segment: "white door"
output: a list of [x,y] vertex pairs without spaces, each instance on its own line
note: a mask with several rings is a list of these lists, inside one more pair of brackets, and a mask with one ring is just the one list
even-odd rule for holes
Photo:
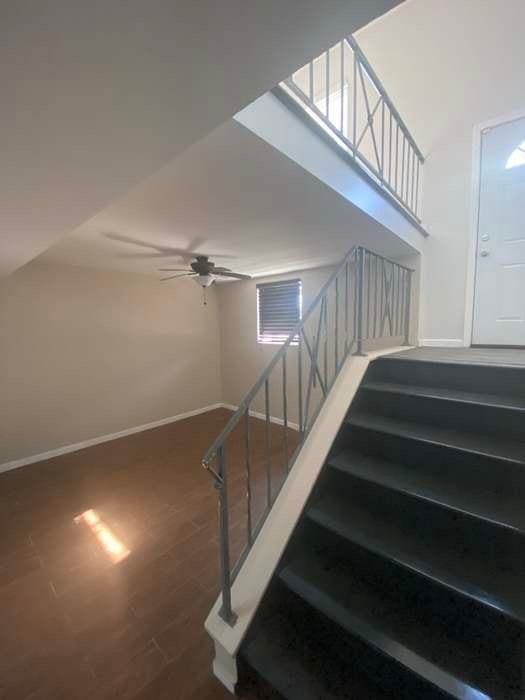
[[473,335],[473,344],[492,345],[525,346],[525,117],[487,129],[482,133],[476,278]]

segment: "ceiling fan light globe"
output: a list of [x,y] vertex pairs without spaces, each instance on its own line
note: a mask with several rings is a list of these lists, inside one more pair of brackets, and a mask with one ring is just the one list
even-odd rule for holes
[[210,286],[215,280],[216,279],[212,276],[214,275],[206,274],[208,275],[198,275],[194,277],[194,279],[197,283],[197,284],[203,288],[206,288]]

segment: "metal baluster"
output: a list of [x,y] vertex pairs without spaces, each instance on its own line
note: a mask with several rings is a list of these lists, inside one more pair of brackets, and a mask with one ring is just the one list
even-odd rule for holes
[[313,381],[318,370],[319,344],[322,325],[322,318],[326,297],[327,296],[322,297],[318,323],[317,336],[314,336],[315,340],[314,353],[309,353],[310,361],[311,365],[307,391],[304,419],[305,432],[308,426],[309,406],[312,386],[314,385]]
[[367,291],[366,296],[367,314],[366,329],[367,329],[366,336],[368,340],[370,337],[370,319],[371,315],[370,311],[371,305],[371,255],[367,250],[365,253],[365,258],[367,273],[367,278],[366,285]]
[[396,267],[396,280],[397,278],[396,287],[396,308],[395,315],[396,313],[395,333],[396,337],[399,333],[397,332],[400,331],[400,315],[401,311],[400,306],[402,289],[401,288],[401,277],[400,273],[402,268]]
[[380,286],[381,294],[380,298],[381,302],[380,311],[380,320],[379,335],[382,336],[384,327],[385,307],[385,265],[384,260],[385,259],[381,258],[381,263]]
[[271,473],[272,461],[271,456],[270,413],[269,379],[266,378],[265,383],[265,428],[267,460],[266,461],[266,475],[267,497],[267,506],[269,510],[272,504],[271,481]]
[[341,132],[344,136],[345,129],[344,128],[344,47],[345,43],[343,39],[340,43],[341,61],[340,67],[341,85]]
[[377,329],[378,307],[379,300],[378,297],[378,266],[379,260],[376,254],[374,257],[374,311],[373,334],[373,339],[377,338]]
[[[367,128],[369,128],[374,148],[374,152],[376,160],[377,169],[380,169],[380,159],[374,127],[374,117],[379,101],[376,105],[373,110],[370,109],[370,105],[364,79],[363,70],[360,62],[358,66],[359,73],[367,116],[367,125],[364,129],[358,143],[364,138]],[[369,77],[368,72],[367,75]]]
[[412,147],[412,169],[411,192],[411,200],[410,198],[411,206],[411,210],[414,214],[414,205],[415,183],[415,176],[416,156],[415,151]]
[[[315,388],[317,384],[318,368],[316,368],[316,372],[314,373],[313,382],[313,388]],[[315,348],[316,342],[316,335],[314,332],[312,340],[312,344]],[[304,335],[305,343],[307,346],[307,339]],[[310,355],[310,360],[313,361],[312,358],[311,353],[309,353]]]
[[399,268],[400,286],[399,320],[398,335],[401,337],[404,331],[405,291],[405,271],[403,268]]
[[[393,323],[394,315],[394,289],[393,285],[394,279],[394,266],[390,263],[390,275],[387,279],[388,283],[388,327],[390,331],[390,335],[392,335],[394,331]],[[388,270],[388,264],[387,267]]]
[[410,171],[410,144],[407,139],[406,144],[407,159],[406,172],[405,192],[404,201],[406,206],[409,207],[409,193]]
[[251,546],[253,533],[252,526],[251,503],[251,465],[250,442],[250,426],[249,405],[245,412],[245,446],[246,456],[245,463],[247,486],[246,496],[247,500],[247,537],[248,545]]
[[418,157],[417,164],[416,186],[416,201],[415,210],[416,216],[418,215],[419,205],[419,183],[420,165],[420,161]]
[[392,140],[393,136],[392,123],[392,112],[389,107],[389,153],[388,176],[388,182],[391,187],[392,185]]
[[301,439],[304,431],[303,428],[303,399],[302,376],[302,332],[299,333],[298,344],[297,362],[298,364],[298,410],[299,432]]
[[289,463],[288,456],[288,423],[287,400],[287,382],[286,359],[286,352],[284,352],[282,360],[282,371],[283,397],[283,418],[284,440],[285,469],[288,470]]
[[347,262],[345,266],[345,359],[349,351],[349,292],[349,263]]
[[395,190],[398,194],[398,174],[399,152],[399,125],[397,122],[396,127],[396,142],[395,151],[396,155],[395,164]]
[[358,314],[357,310],[358,302],[358,287],[359,281],[358,277],[359,259],[359,252],[356,256],[355,267],[354,279],[353,302],[353,338],[357,343],[358,331]]
[[404,185],[405,165],[405,141],[406,141],[404,133],[402,133],[402,150],[401,173],[401,185],[400,192],[401,200],[403,200]]
[[337,374],[339,365],[338,356],[338,332],[339,310],[339,285],[338,276],[336,276],[335,281],[335,325],[334,332],[335,336],[334,351],[334,360],[335,374]]
[[330,66],[330,50],[327,50],[326,53],[326,116],[329,121],[329,93],[330,95],[329,88],[330,78],[329,74]]
[[384,99],[381,99],[381,152],[381,168],[380,173],[382,183],[384,180],[384,171],[385,147],[385,103]]
[[232,610],[231,597],[231,579],[229,545],[229,524],[228,501],[227,474],[225,451],[225,446],[223,445],[217,449],[218,473],[221,478],[221,482],[217,487],[219,491],[219,522],[220,544],[220,565],[222,589],[222,605],[219,612],[219,615],[228,625],[233,626],[238,618]]
[[396,269],[392,264],[391,269],[391,279],[392,299],[391,316],[390,333],[391,337],[395,335],[395,325],[397,296],[396,293]]
[[363,315],[364,293],[364,267],[365,261],[363,248],[359,246],[358,253],[358,261],[356,281],[357,288],[356,290],[357,294],[355,303],[356,305],[357,324],[356,328],[357,340],[357,345],[355,355],[360,356],[364,356],[363,347]]
[[357,155],[357,57],[355,49],[353,49],[353,116],[353,154],[355,159]]
[[389,304],[388,295],[389,291],[387,281],[386,261],[382,258],[382,288],[383,306],[381,320],[381,326],[380,335],[384,337],[385,325],[386,321],[388,317],[388,302]]
[[401,293],[400,314],[399,331],[399,335],[403,335],[404,333],[405,314],[406,308],[405,309],[406,301],[406,278],[407,270],[401,269],[400,273],[401,277]]
[[325,391],[329,390],[328,389],[328,334],[327,319],[328,293],[328,289],[325,298],[324,328],[324,381]]
[[408,270],[408,277],[406,287],[406,297],[405,320],[405,334],[404,345],[410,345],[410,321],[411,299],[412,273],[413,274],[412,270]]

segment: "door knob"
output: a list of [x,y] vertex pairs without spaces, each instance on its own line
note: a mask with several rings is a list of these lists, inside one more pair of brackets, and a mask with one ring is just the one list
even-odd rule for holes
[[482,249],[480,252],[481,257],[486,257],[490,255],[489,251],[485,249]]

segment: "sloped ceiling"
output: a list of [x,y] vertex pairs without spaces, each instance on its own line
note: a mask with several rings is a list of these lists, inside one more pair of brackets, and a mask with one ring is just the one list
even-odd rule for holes
[[3,5],[0,20],[0,86],[2,98],[0,141],[1,178],[0,183],[0,275],[16,269],[140,182],[336,40],[398,4],[399,0],[274,0],[253,3],[246,0],[129,0],[120,3],[101,0],[49,0],[42,2],[19,0]]
[[283,272],[337,262],[354,244],[365,243],[390,258],[409,254],[412,250],[393,234],[374,222],[363,212],[281,153],[233,120],[229,120],[125,196],[51,247],[40,257],[43,261],[164,276],[157,271],[159,267],[172,266],[181,267],[183,260],[163,250],[169,246],[204,253],[230,256],[216,261],[237,271],[257,275]]

